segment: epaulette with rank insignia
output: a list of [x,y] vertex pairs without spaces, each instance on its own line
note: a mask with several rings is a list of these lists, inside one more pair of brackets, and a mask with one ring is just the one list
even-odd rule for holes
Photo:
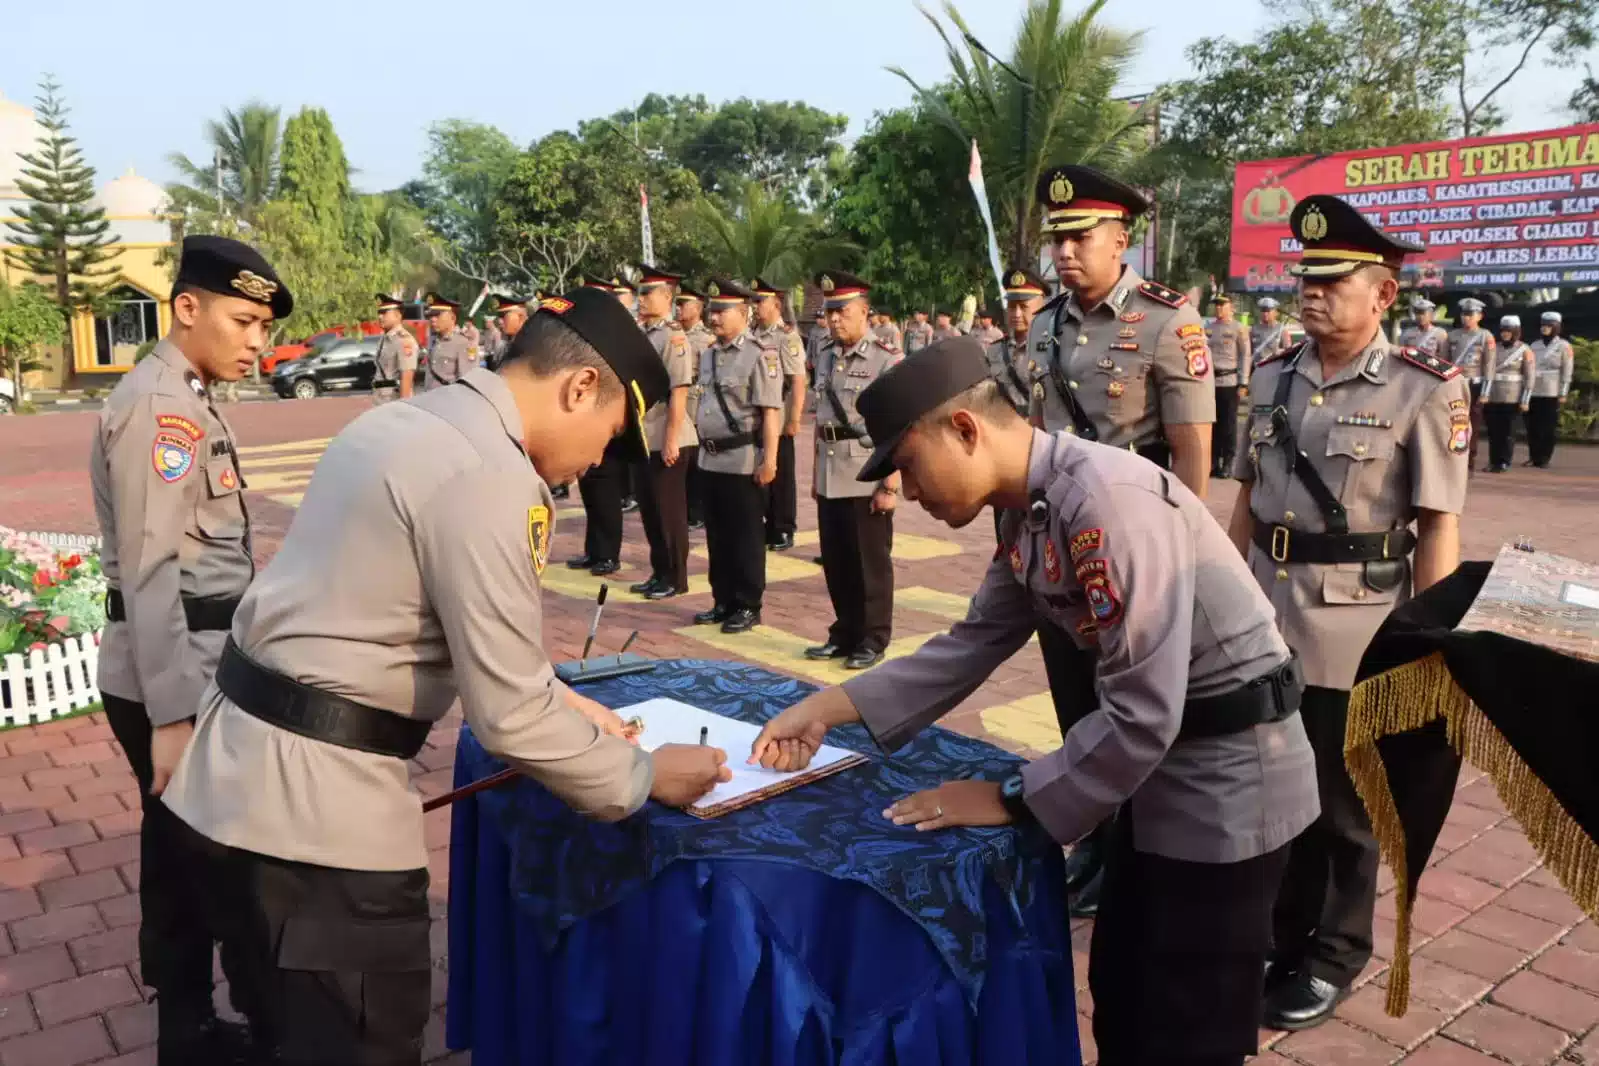
[[1158,283],[1150,281],[1144,281],[1139,287],[1139,292],[1143,295],[1167,306],[1175,308],[1183,306],[1187,303],[1187,297],[1183,294]]
[[1305,346],[1309,342],[1303,341],[1297,344],[1278,351],[1256,361],[1254,365],[1258,367],[1282,360],[1292,355],[1297,355]]
[[1460,375],[1459,367],[1448,361],[1410,347],[1398,348],[1396,353],[1401,360],[1428,372],[1444,380],[1450,380]]
[[1039,314],[1050,309],[1068,297],[1069,292],[1063,289],[1041,306]]
[[874,342],[880,347],[891,354],[900,354],[900,348],[891,341],[883,339],[874,335]]

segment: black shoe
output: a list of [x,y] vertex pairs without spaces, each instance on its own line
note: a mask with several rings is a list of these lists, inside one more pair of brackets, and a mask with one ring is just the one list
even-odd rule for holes
[[1538,465],[1533,459],[1528,459],[1523,461],[1520,465],[1523,467],[1533,467]]
[[844,664],[845,668],[851,670],[861,670],[869,668],[881,662],[884,657],[884,652],[880,650],[861,649],[848,656]]
[[1100,904],[1104,878],[1102,869],[1097,869],[1081,888],[1074,891],[1069,889],[1069,915],[1074,918],[1091,918],[1097,915]]
[[1532,466],[1538,469],[1547,469],[1550,464],[1549,459],[1532,463]]
[[721,605],[717,605],[709,610],[698,613],[694,616],[693,621],[695,625],[720,624],[728,620],[736,612],[733,608]]
[[212,1015],[199,1021],[181,1025],[174,1023],[169,1016],[166,1024],[158,1023],[157,1066],[247,1066],[268,1060],[252,1042],[248,1026],[224,1020]]
[[621,513],[628,514],[637,511],[639,506],[635,498],[629,497],[622,500]]
[[687,593],[687,589],[679,589],[662,582],[646,594],[645,599],[652,601],[660,601]]
[[570,494],[568,486],[560,485],[551,490],[552,498],[560,500],[568,499]]
[[845,657],[851,654],[848,650],[830,641],[821,645],[805,648],[804,657],[811,660],[826,660]]
[[721,631],[725,634],[735,634],[747,632],[761,623],[761,616],[758,610],[743,608],[735,611],[728,616],[721,627]]
[[704,519],[690,519],[686,527],[691,531],[703,531],[705,527]]
[[591,566],[589,572],[594,576],[606,576],[616,572],[621,568],[618,560],[612,559],[596,562]]
[[657,577],[653,575],[645,581],[633,584],[629,588],[629,592],[636,594],[647,596],[658,588],[663,586],[664,583]]
[[1298,1031],[1316,1027],[1331,1018],[1336,1008],[1349,994],[1349,988],[1342,988],[1322,979],[1300,972],[1287,974],[1272,990],[1266,999],[1263,1023],[1266,1028],[1289,1031]]
[[789,533],[779,535],[767,544],[768,550],[773,551],[785,551],[794,547],[794,535]]
[[565,564],[568,569],[577,570],[588,569],[595,565],[595,561],[589,554],[584,554],[567,560]]
[[821,555],[817,555],[811,560],[814,564],[819,566],[823,565],[823,559]]

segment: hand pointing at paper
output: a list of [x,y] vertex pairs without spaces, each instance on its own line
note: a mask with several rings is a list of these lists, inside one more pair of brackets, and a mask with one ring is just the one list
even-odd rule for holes
[[823,743],[827,730],[833,727],[858,722],[860,718],[856,708],[842,688],[834,687],[819,691],[783,711],[765,725],[753,744],[747,763],[785,772],[805,769]]

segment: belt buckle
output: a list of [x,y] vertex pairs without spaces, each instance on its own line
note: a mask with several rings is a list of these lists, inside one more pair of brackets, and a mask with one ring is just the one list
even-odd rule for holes
[[1270,555],[1273,561],[1281,563],[1287,561],[1291,532],[1288,527],[1277,525],[1272,530]]
[[709,455],[715,456],[718,451],[717,443],[712,439],[707,438],[701,442],[702,446]]
[[823,441],[827,443],[837,443],[838,440],[837,435],[838,427],[831,425],[825,425],[822,427]]
[[1389,548],[1389,541],[1390,535],[1389,531],[1384,531],[1382,542],[1382,559],[1387,560],[1391,558]]

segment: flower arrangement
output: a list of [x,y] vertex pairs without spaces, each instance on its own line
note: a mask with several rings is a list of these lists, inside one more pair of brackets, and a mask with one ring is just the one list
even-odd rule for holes
[[106,625],[104,598],[107,586],[97,554],[57,550],[44,542],[0,526],[0,654],[24,653],[70,636],[99,632]]

